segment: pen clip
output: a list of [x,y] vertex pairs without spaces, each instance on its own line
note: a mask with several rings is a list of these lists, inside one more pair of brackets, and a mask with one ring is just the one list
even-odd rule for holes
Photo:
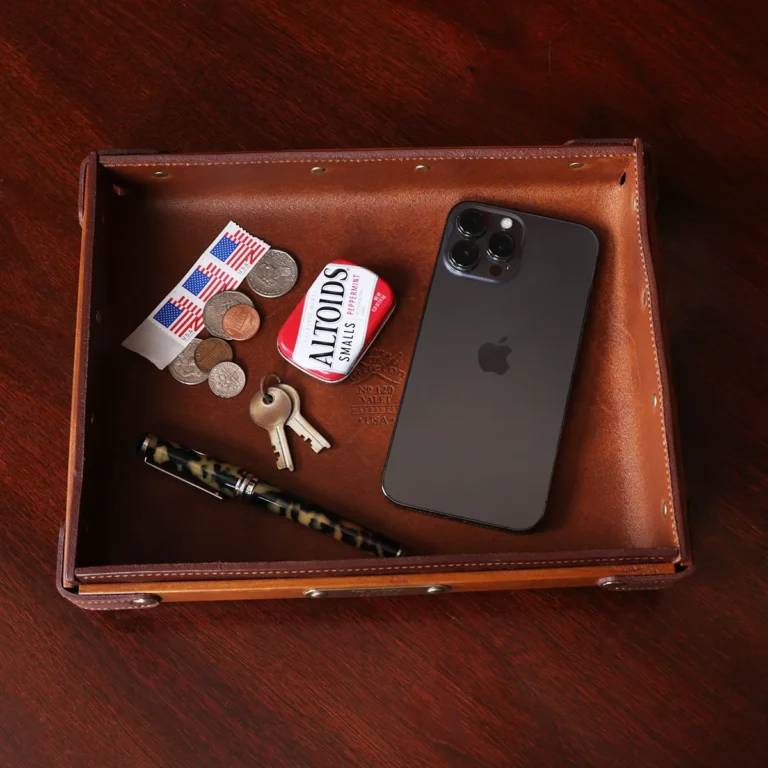
[[[144,457],[144,463],[152,468],[164,473],[171,477],[189,485],[194,488],[204,492],[220,500],[223,500],[223,496],[199,483],[197,483],[178,474],[165,469],[149,461]],[[198,456],[203,456],[205,455],[191,448]]]

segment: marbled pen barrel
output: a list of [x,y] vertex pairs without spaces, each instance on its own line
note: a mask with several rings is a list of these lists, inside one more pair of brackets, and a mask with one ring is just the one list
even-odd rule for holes
[[200,453],[171,441],[150,434],[141,438],[137,447],[147,462],[196,484],[203,484],[212,490],[226,496],[237,497],[353,547],[383,557],[397,557],[403,554],[400,545],[386,537],[366,529],[353,522],[342,518],[261,481],[240,467]]
[[352,521],[346,520],[326,510],[310,504],[255,478],[243,486],[243,498],[257,503],[270,511],[358,549],[372,553],[380,557],[397,557],[403,554],[401,546],[388,538],[365,529]]

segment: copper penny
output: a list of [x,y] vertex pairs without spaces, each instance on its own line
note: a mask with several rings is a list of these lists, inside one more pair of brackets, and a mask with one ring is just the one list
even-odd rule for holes
[[247,340],[254,336],[259,329],[260,325],[260,317],[257,311],[252,307],[245,304],[241,304],[233,306],[227,310],[222,319],[222,325],[226,334],[236,340]]
[[210,372],[214,366],[222,362],[228,362],[233,360],[233,351],[229,344],[224,340],[217,338],[209,338],[202,340],[194,353],[194,358],[195,362],[200,369],[205,372]]

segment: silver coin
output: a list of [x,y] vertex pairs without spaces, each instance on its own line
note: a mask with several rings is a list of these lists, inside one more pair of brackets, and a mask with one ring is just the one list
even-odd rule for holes
[[197,365],[195,361],[194,355],[197,348],[201,343],[201,339],[193,339],[177,357],[168,365],[168,369],[173,378],[182,383],[188,385],[194,385],[202,383],[208,379],[209,374],[201,370]]
[[233,340],[230,336],[225,333],[222,324],[223,317],[227,310],[236,305],[241,304],[246,304],[253,307],[253,302],[246,294],[236,291],[222,291],[212,296],[205,305],[203,312],[203,320],[206,328],[212,335],[225,340]]
[[298,269],[296,261],[286,251],[270,249],[256,264],[245,277],[251,289],[258,295],[264,297],[279,297],[291,290],[298,280]]
[[221,362],[212,368],[209,374],[208,381],[210,387],[213,393],[218,396],[224,398],[231,398],[236,396],[244,389],[246,381],[245,373],[241,367],[235,363],[231,362]]

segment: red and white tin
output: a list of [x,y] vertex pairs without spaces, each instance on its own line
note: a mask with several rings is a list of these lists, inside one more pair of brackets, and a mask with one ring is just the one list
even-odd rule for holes
[[279,353],[292,364],[315,378],[328,383],[337,383],[347,378],[379,333],[395,307],[395,298],[391,286],[372,271],[346,260],[335,260],[325,266],[280,330],[277,341]]

